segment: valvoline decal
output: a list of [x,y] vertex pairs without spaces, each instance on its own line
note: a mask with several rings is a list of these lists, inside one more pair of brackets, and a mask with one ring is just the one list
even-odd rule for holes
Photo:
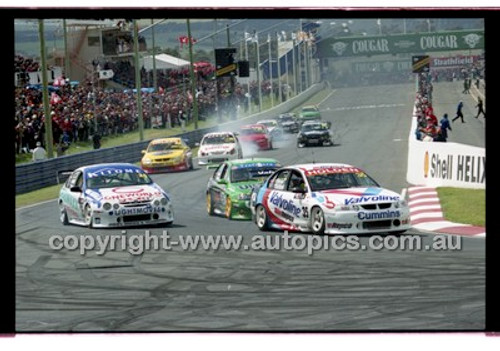
[[301,207],[292,200],[283,199],[283,195],[278,193],[279,192],[273,192],[270,197],[269,202],[271,203],[275,206],[295,216],[295,217],[299,217],[301,213]]

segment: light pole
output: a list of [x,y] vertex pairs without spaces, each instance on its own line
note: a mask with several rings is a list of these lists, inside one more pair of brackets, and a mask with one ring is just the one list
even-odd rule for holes
[[197,91],[196,87],[197,87],[196,77],[195,77],[193,65],[193,58],[192,41],[190,25],[190,21],[188,17],[187,22],[188,42],[189,52],[190,66],[191,92],[192,97],[193,101],[193,111],[194,129],[198,129],[198,118]]
[[268,40],[267,38],[268,44],[268,62],[269,70],[268,68],[270,82],[271,88],[270,92],[271,98],[271,106],[274,107],[274,103],[273,84],[273,74],[272,65],[271,58],[272,60],[271,51],[271,37],[269,33],[268,35]]
[[257,73],[258,97],[259,95],[259,112],[263,111],[262,110],[262,95],[260,77],[260,56],[258,38],[257,34],[254,34],[254,41],[256,49],[257,59],[256,69]]
[[46,59],[45,45],[44,30],[44,24],[43,19],[39,19],[39,31],[40,47],[42,82],[42,87],[43,107],[45,119],[45,131],[47,154],[48,158],[53,158],[53,146],[52,123],[52,119],[50,113],[48,90],[47,68]]
[[[141,79],[139,64],[138,43],[138,26],[137,21],[135,18],[133,21],[133,27],[134,55],[135,77],[136,94],[137,112],[138,123],[139,133],[139,137],[140,141],[144,141],[144,126],[142,104]],[[98,116],[94,116],[95,118]]]

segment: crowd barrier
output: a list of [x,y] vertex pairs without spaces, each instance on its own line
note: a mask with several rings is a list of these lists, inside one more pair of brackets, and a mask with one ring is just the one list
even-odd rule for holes
[[409,136],[408,155],[407,180],[409,184],[433,187],[453,187],[466,188],[485,189],[486,181],[486,176],[485,172],[486,164],[485,148],[478,147],[452,142],[425,142],[417,140],[415,134],[417,126],[417,118],[414,113]]
[[[48,186],[57,184],[57,176],[59,172],[64,171],[73,170],[81,166],[99,163],[122,162],[136,163],[142,158],[141,150],[145,149],[150,140],[134,143],[115,147],[107,148],[63,156],[34,163],[23,164],[16,166],[16,194],[20,194],[39,189]],[[214,127],[206,128],[175,135],[187,139],[191,146],[200,141],[204,134],[213,131],[220,129],[229,130],[236,130],[237,126],[242,124],[242,120],[246,123],[251,123],[261,119],[274,118],[281,114],[291,110],[302,104],[315,94],[324,89],[324,85],[322,84],[315,84],[300,94],[273,108],[242,119],[225,123]]]

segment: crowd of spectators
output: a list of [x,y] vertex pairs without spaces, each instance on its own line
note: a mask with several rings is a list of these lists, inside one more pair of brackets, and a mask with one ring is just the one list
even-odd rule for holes
[[[125,133],[138,129],[136,102],[136,95],[132,89],[117,90],[111,89],[103,89],[89,79],[75,86],[69,84],[50,88],[56,96],[51,96],[51,115],[54,146],[61,152],[73,142],[94,140],[96,135],[100,137]],[[203,120],[216,114],[219,107],[219,115],[236,118],[238,106],[247,109],[247,95],[246,86],[220,79],[216,88],[216,82],[211,75],[198,74],[196,97],[191,94],[189,81],[184,71],[168,71],[159,73],[158,90],[142,92],[144,128],[168,128],[190,123],[193,118],[193,99],[197,98],[199,119]],[[45,149],[45,120],[41,89],[28,85],[15,87],[15,140],[17,153],[29,153],[36,148],[39,141]],[[250,95],[254,104],[258,104],[257,83],[250,82]],[[124,63],[121,67],[113,67],[119,75],[134,69]],[[263,97],[271,93],[269,81],[262,81]],[[151,78],[143,71],[144,86],[149,86],[146,82]]]
[[14,60],[14,72],[21,72],[25,73],[34,72],[38,71],[40,67],[39,63],[30,58],[25,57],[21,55],[15,55]]
[[432,76],[428,73],[420,73],[418,77],[418,88],[415,103],[414,115],[417,117],[417,125],[415,133],[417,140],[425,141],[446,142],[448,136],[447,131],[451,129],[447,114],[439,121],[433,110],[432,101],[432,92],[433,88],[432,83]]

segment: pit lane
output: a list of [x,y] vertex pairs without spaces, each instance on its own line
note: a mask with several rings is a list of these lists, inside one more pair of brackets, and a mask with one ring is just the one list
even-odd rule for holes
[[[121,233],[121,229],[99,230],[73,226],[64,227],[59,223],[57,203],[53,202],[16,211],[16,331],[248,331],[442,330],[483,330],[485,322],[485,241],[477,238],[463,238],[461,251],[404,251],[400,250],[320,251],[311,256],[302,251],[148,251],[138,257],[117,250],[100,257],[92,253],[82,256],[76,251],[53,251],[48,246],[49,236],[56,234],[106,234]],[[332,122],[336,146],[296,149],[294,136],[275,145],[275,150],[258,152],[254,155],[277,158],[283,165],[307,162],[346,162],[363,168],[383,186],[398,192],[407,187],[406,176],[407,141],[414,95],[414,84],[337,89],[320,107],[324,119]],[[205,208],[205,191],[207,180],[214,171],[195,166],[195,171],[154,175],[154,179],[171,194],[176,214],[174,224],[166,229],[173,238],[183,235],[213,235],[222,234],[261,235],[254,223],[207,216]],[[451,89],[435,89],[435,101],[455,101],[458,93]],[[433,235],[411,230],[410,234],[421,235],[425,243],[431,243]],[[483,129],[478,127],[469,136],[480,141]],[[127,229],[128,234],[143,234],[146,228]],[[163,228],[148,228],[155,233]],[[280,235],[277,231],[265,235]]]

